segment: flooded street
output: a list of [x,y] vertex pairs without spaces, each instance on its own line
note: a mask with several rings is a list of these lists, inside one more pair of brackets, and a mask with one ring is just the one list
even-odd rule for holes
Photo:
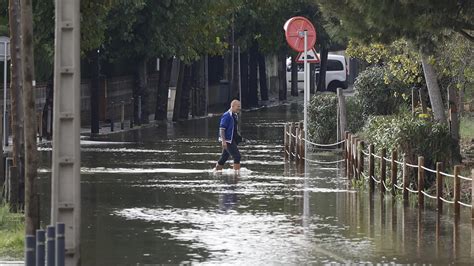
[[[342,164],[326,165],[309,165],[307,175],[300,174],[294,165],[285,165],[283,153],[283,123],[302,119],[302,112],[295,104],[242,113],[242,135],[249,140],[241,148],[243,169],[238,176],[230,169],[217,174],[210,171],[221,153],[217,139],[218,117],[195,120],[120,133],[82,141],[82,265],[141,265],[155,263],[249,264],[319,264],[335,262],[410,263],[472,263],[471,223],[467,209],[462,209],[461,220],[458,226],[454,226],[454,217],[448,207],[439,217],[433,207],[428,205],[422,213],[414,206],[404,206],[400,200],[394,202],[389,195],[382,200],[377,192],[372,199],[367,192],[352,189],[344,175]],[[44,224],[49,222],[50,161],[51,147],[44,144],[41,149],[41,208]],[[313,159],[330,161],[340,159],[342,154],[326,151],[312,153]]]

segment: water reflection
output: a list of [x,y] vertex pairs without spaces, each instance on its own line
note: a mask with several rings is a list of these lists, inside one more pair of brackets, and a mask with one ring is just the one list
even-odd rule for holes
[[235,191],[237,189],[237,185],[240,174],[236,173],[235,175],[223,178],[223,182],[227,185],[226,189],[223,193],[219,195],[219,209],[222,211],[226,212],[233,209],[237,204],[238,197]]

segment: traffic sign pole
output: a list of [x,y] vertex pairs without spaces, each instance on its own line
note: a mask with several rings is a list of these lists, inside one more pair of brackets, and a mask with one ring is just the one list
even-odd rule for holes
[[308,104],[309,94],[308,96],[309,88],[309,81],[308,76],[309,78],[308,53],[308,31],[305,30],[304,33],[304,87],[304,98],[303,96],[304,102],[304,140],[305,138],[304,145],[304,156],[306,159],[306,155],[308,151],[308,144],[306,140],[308,139]]
[[306,229],[308,225],[309,215],[309,199],[308,186],[308,182],[307,173],[308,175],[307,167],[308,165],[306,160],[308,152],[308,142],[306,141],[308,138],[308,114],[309,82],[308,76],[309,71],[308,60],[308,32],[306,29],[303,34],[304,34],[304,66],[303,64],[304,72],[304,94],[303,98],[304,102],[304,124],[303,126],[304,132],[304,183],[305,191],[304,189],[303,206],[303,225]]

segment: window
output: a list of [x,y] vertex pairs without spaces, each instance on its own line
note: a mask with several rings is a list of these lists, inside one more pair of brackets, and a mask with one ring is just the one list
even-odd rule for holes
[[343,63],[337,60],[328,60],[327,65],[327,71],[340,71],[344,70]]

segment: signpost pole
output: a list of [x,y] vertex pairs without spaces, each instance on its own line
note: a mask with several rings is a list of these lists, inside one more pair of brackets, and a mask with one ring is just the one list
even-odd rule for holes
[[[304,136],[305,140],[304,143],[305,149],[305,153],[304,155],[306,159],[308,148],[307,144],[308,134],[308,112],[309,86],[309,81],[308,79],[309,75],[309,70],[307,56],[308,45],[307,40],[308,33],[305,29],[304,34]],[[306,162],[305,165],[306,167]]]

